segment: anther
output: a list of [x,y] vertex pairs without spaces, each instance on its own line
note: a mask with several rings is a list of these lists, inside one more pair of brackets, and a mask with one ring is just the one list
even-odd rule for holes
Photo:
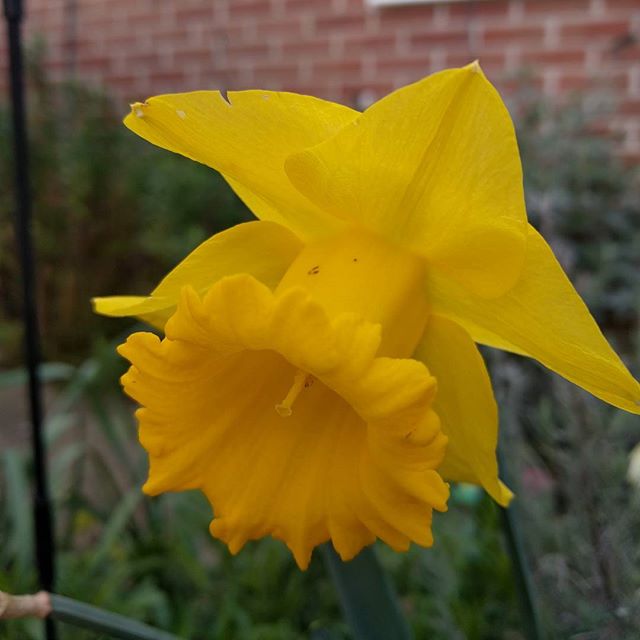
[[313,382],[313,377],[302,370],[298,370],[295,375],[293,383],[286,396],[281,403],[274,406],[278,414],[282,417],[288,417],[292,415],[292,406],[303,389],[309,388]]

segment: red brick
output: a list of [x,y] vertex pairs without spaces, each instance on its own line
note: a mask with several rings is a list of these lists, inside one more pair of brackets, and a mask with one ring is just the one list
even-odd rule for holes
[[375,52],[376,54],[385,53],[389,53],[395,50],[396,46],[396,38],[393,34],[375,35],[354,34],[347,37],[344,46],[344,54],[347,56],[358,56],[366,52]]
[[565,38],[577,38],[587,40],[591,40],[595,38],[613,38],[617,36],[621,36],[629,33],[630,29],[629,20],[604,21],[594,19],[587,22],[563,25],[560,32],[562,41]]
[[269,54],[270,48],[265,42],[254,42],[230,41],[226,47],[227,54],[232,58],[253,59],[258,59],[263,58]]
[[562,92],[570,91],[571,92],[577,91],[582,92],[590,86],[593,79],[584,73],[580,72],[581,73],[567,74],[563,74],[558,80],[558,90]]
[[243,22],[239,24],[232,24],[222,27],[214,24],[211,31],[211,36],[215,41],[232,42],[242,41],[242,40],[247,39],[247,34],[248,30],[252,34],[251,39],[254,40],[253,36],[255,25],[248,25]]
[[628,73],[624,70],[609,70],[606,72],[602,72],[596,81],[596,87],[614,92],[621,93],[625,91],[628,87],[629,79]]
[[[452,4],[448,7],[450,19],[454,20],[460,18],[467,19],[480,17],[485,18],[507,17],[510,3],[508,0],[492,0],[488,1],[466,0],[467,1]],[[556,0],[559,2],[566,0]],[[529,0],[534,2],[537,0]]]
[[154,71],[149,74],[149,78],[154,85],[161,87],[163,91],[169,91],[177,89],[183,86],[185,78],[184,73],[181,71],[170,72],[166,71]]
[[620,10],[629,10],[638,9],[638,0],[606,0],[606,8],[611,11]]
[[362,29],[365,21],[363,14],[359,13],[349,13],[347,14],[341,14],[318,17],[314,20],[315,31],[320,34],[326,34],[333,33],[337,31]]
[[622,158],[625,165],[632,168],[636,167],[640,167],[640,153],[622,152]]
[[330,75],[334,77],[338,77],[348,75],[354,76],[361,75],[362,71],[362,66],[360,60],[327,60],[327,61],[314,62],[313,67],[314,73]]
[[112,74],[109,79],[117,84],[124,84],[132,82],[140,82],[140,75],[133,73],[122,73],[120,74]]
[[260,39],[267,37],[280,37],[284,39],[288,39],[297,38],[302,36],[302,21],[300,16],[287,16],[282,18],[260,20],[257,24],[257,31]]
[[637,40],[634,42],[630,42],[627,44],[621,43],[617,46],[612,46],[607,53],[606,60],[634,63],[640,62],[640,44]]
[[501,94],[517,94],[526,89],[534,89],[540,93],[543,89],[544,84],[543,77],[538,73],[534,73],[532,74],[528,74],[526,78],[518,77],[508,77],[506,76],[498,79],[496,85]]
[[263,83],[284,83],[293,84],[297,81],[299,69],[297,64],[288,63],[278,64],[269,63],[265,64],[256,64],[252,66],[255,77]]
[[488,26],[483,32],[483,43],[487,46],[501,46],[509,44],[529,44],[542,43],[544,36],[544,30],[542,26],[512,26],[505,25],[498,27],[494,27]]
[[183,7],[180,3],[176,3],[175,12],[175,21],[184,22],[213,22],[214,17],[213,12],[213,7],[206,3],[202,6],[188,7]]
[[[77,60],[77,65],[81,68],[83,72],[106,72],[110,71],[114,61],[113,57],[104,55],[100,56],[84,56]],[[136,64],[140,64],[139,58],[136,58]],[[158,61],[157,59],[152,64]]]
[[489,70],[495,71],[496,69],[503,70],[506,65],[506,55],[502,52],[489,52],[479,55],[469,52],[457,52],[446,54],[446,67],[459,67],[467,65],[474,61],[474,59],[478,59],[484,71],[489,73]]
[[290,11],[303,10],[309,10],[313,12],[313,13],[317,13],[318,7],[318,0],[284,0],[285,4],[285,9],[288,14]]
[[589,9],[589,0],[526,0],[524,3],[525,15],[543,15],[546,17],[554,14],[577,13],[583,15],[587,13]]
[[284,56],[301,56],[307,58],[317,56],[328,56],[330,49],[330,41],[328,37],[320,37],[322,38],[304,39],[293,39],[287,40],[283,39],[282,46],[282,51]]
[[618,108],[618,113],[623,115],[640,116],[640,99],[627,99],[620,104]]
[[232,20],[238,18],[248,18],[252,20],[257,20],[270,15],[271,13],[271,7],[268,0],[232,0],[228,2],[230,18]]
[[531,65],[535,66],[546,65],[554,67],[568,65],[582,65],[585,63],[586,53],[583,48],[579,50],[554,50],[546,51],[544,50],[523,52],[521,56],[521,62],[526,65]]
[[202,67],[212,64],[214,57],[213,51],[205,49],[198,49],[200,50],[184,51],[177,51],[174,55],[174,69],[191,69],[193,66]]
[[119,34],[111,34],[102,41],[106,42],[111,50],[121,52],[124,50],[134,52],[132,51],[137,51],[138,40],[133,32],[127,32]]
[[377,61],[376,66],[377,70],[393,74],[406,73],[410,73],[416,77],[428,75],[431,70],[431,66],[430,57],[426,55],[415,55],[409,56],[384,58]]
[[434,13],[434,7],[429,5],[406,5],[408,6],[384,7],[379,9],[379,17],[382,28],[412,25],[419,25],[423,24],[429,26],[432,24]]
[[592,73],[585,71],[571,73],[563,72],[559,75],[558,84],[558,88],[561,92],[572,91],[617,91],[624,90],[627,82],[626,74],[616,73],[612,72],[606,75],[596,76]]
[[421,50],[425,49],[429,50],[435,45],[468,46],[470,37],[469,32],[463,29],[441,29],[427,31],[415,34],[410,37],[410,44],[413,50]]

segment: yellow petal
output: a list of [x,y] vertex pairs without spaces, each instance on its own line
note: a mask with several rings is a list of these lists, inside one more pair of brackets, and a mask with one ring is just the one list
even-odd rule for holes
[[259,218],[284,224],[305,239],[323,233],[325,229],[334,227],[337,221],[315,207],[291,185],[284,171],[284,161],[287,156],[308,146],[314,145],[333,134],[359,114],[349,108],[312,97],[280,92],[258,91],[229,92],[225,98],[217,91],[198,91],[190,93],[161,95],[133,105],[131,113],[125,118],[125,125],[149,142],[207,165],[221,172],[238,194]]
[[432,541],[430,526],[432,509],[445,510],[448,490],[436,470],[444,455],[445,441],[436,415],[431,409],[436,383],[424,365],[415,361],[374,357],[380,340],[380,327],[347,313],[331,319],[302,289],[291,289],[276,295],[249,275],[222,278],[203,299],[186,287],[177,310],[168,323],[164,341],[149,333],[134,333],[118,351],[133,363],[123,380],[126,392],[144,407],[138,411],[141,442],[150,455],[150,476],[144,488],[149,494],[194,488],[203,490],[215,510],[210,532],[225,541],[234,554],[249,540],[271,535],[286,542],[301,567],[307,567],[313,547],[329,539],[345,560],[378,537],[397,549],[405,549],[411,541],[428,546]]
[[414,356],[425,363],[430,371],[438,379],[438,391],[434,404],[434,409],[440,418],[443,431],[448,438],[445,460],[439,470],[445,479],[480,484],[500,505],[507,506],[513,494],[499,481],[496,451],[498,440],[498,414],[491,384],[483,359],[471,337],[459,326],[445,318],[434,315],[430,317],[423,339]]
[[535,358],[544,365],[608,403],[634,413],[640,413],[640,386],[607,342],[581,299],[562,270],[547,243],[536,230],[530,227],[525,267],[515,287],[501,298],[487,300],[471,295],[453,282],[435,274],[431,274],[427,283],[428,293],[434,312],[448,317],[464,327],[477,342]]
[[149,296],[116,296],[93,299],[94,309],[99,314],[117,317],[136,316],[161,329],[175,310],[183,286],[188,285],[203,293],[215,282],[224,276],[236,273],[249,273],[269,287],[274,288],[300,250],[302,245],[297,237],[284,227],[271,222],[257,221],[238,225],[215,235],[200,245],[166,276]]
[[317,205],[336,216],[355,221],[403,244],[425,256],[433,266],[478,294],[487,297],[500,295],[516,281],[524,258],[526,220],[520,159],[512,122],[499,95],[475,63],[467,67],[440,72],[399,90],[374,104],[360,117],[331,138],[312,148],[295,153],[286,161],[286,170],[293,183]]

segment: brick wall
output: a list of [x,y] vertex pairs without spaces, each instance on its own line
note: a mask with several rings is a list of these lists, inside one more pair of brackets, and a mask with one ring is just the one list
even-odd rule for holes
[[[361,106],[397,87],[441,68],[465,64],[478,57],[488,75],[502,91],[508,91],[519,69],[530,68],[532,82],[550,95],[559,95],[575,89],[611,89],[621,102],[612,124],[622,135],[622,153],[640,158],[640,0],[483,0],[372,8],[362,0],[28,0],[27,35],[43,34],[48,44],[47,65],[57,77],[72,74],[108,87],[122,104],[157,93],[212,87],[231,89],[254,87],[293,90]],[[0,38],[0,66],[6,65],[4,32]]]

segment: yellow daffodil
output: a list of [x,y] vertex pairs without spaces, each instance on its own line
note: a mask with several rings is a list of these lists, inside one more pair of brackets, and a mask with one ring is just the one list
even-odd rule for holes
[[134,105],[124,124],[149,142],[217,169],[259,219],[219,233],[198,247],[148,295],[96,299],[96,311],[111,316],[138,316],[165,332],[162,340],[151,333],[134,333],[119,350],[133,364],[123,380],[126,392],[139,403],[140,440],[151,458],[146,493],[200,488],[215,510],[210,531],[236,553],[247,540],[269,535],[285,540],[301,567],[307,566],[313,546],[330,539],[344,560],[378,537],[396,549],[406,549],[411,541],[429,546],[432,509],[445,510],[449,488],[442,479],[479,483],[503,506],[512,496],[499,479],[496,458],[498,418],[490,381],[476,342],[532,357],[608,403],[640,414],[640,387],[608,344],[541,236],[527,224],[519,155],[512,122],[498,94],[475,63],[464,68],[443,71],[397,91],[362,112],[311,97],[266,91],[200,92],[159,96]]

